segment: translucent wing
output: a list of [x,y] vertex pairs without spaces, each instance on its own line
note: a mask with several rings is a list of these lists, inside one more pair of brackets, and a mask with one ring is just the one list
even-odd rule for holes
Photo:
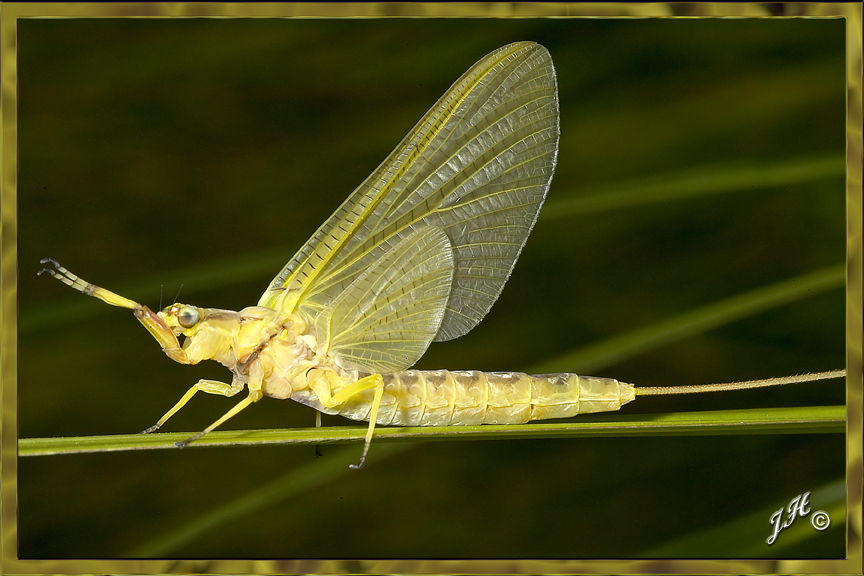
[[259,301],[259,305],[300,313],[311,323],[353,284],[394,247],[424,226],[441,229],[450,241],[454,269],[451,290],[435,340],[448,340],[465,334],[482,320],[500,293],[533,226],[552,177],[557,154],[558,134],[558,105],[554,70],[548,50],[536,44],[527,42],[508,45],[488,55],[466,72],[418,123],[389,156],[331,216],[277,276]]
[[450,293],[454,267],[451,245],[446,235],[439,229],[423,226],[394,246],[378,261],[366,270],[317,317],[315,325],[316,333],[325,350],[344,368],[371,371],[397,371],[407,369],[420,358],[439,329]]

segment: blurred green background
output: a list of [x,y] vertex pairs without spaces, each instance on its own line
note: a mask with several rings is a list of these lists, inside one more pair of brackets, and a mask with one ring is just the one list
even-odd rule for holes
[[[128,312],[88,299],[38,272],[40,258],[52,257],[90,281],[154,307],[175,297],[201,306],[237,309],[254,304],[283,264],[469,66],[496,47],[531,39],[550,49],[558,75],[562,128],[558,165],[546,207],[503,294],[483,323],[462,339],[431,346],[419,368],[527,370],[570,352],[737,294],[844,261],[844,20],[600,20],[400,20],[35,19],[19,21],[19,434],[21,438],[131,433],[152,425],[198,378],[230,379],[215,362],[192,367],[172,363]],[[767,547],[770,514],[798,494],[828,485],[845,474],[843,435],[609,438],[426,443],[392,455],[374,442],[366,469],[345,473],[157,554],[181,557],[433,558],[842,557],[846,546],[841,506],[828,531],[817,533],[802,519],[795,545]],[[359,456],[360,445],[324,447],[321,459],[308,447],[220,448],[19,459],[19,556],[23,558],[110,558],[131,555],[171,531],[289,472],[325,467],[346,449]],[[594,370],[594,374],[647,386],[727,382],[833,369],[844,366],[844,293],[840,288]],[[684,199],[565,214],[558,204],[645,187],[693,181],[694,190],[733,174],[814,164],[840,166],[825,176]],[[700,397],[642,398],[624,408],[628,413],[843,404],[842,380]],[[225,425],[235,429],[313,426],[314,412],[293,402],[264,399]],[[203,429],[236,401],[198,396],[167,427],[170,431]],[[343,419],[325,417],[325,425],[346,425]]]

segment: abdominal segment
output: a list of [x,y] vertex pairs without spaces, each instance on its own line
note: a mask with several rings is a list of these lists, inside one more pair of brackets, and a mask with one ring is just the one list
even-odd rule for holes
[[[426,426],[495,424],[517,424],[540,419],[565,418],[579,414],[616,410],[634,398],[634,386],[613,379],[581,376],[565,373],[558,374],[532,375],[516,372],[446,371],[410,370],[383,375],[385,387],[376,420],[381,425]],[[368,420],[375,390],[368,390],[353,397],[339,407],[332,409],[324,408],[312,392],[296,393],[292,398],[328,414],[338,414],[354,420]],[[353,382],[367,374],[349,374]]]

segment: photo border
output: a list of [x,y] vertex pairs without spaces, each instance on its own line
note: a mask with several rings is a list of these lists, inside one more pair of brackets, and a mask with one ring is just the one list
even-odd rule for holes
[[[768,4],[604,4],[524,3],[348,3],[344,4],[260,3],[247,4],[215,3],[3,3],[0,7],[0,63],[0,112],[2,116],[0,199],[2,218],[0,233],[0,312],[2,368],[0,447],[0,507],[3,574],[69,574],[94,573],[147,574],[193,573],[223,574],[462,573],[741,573],[861,573],[862,567],[862,165],[862,9],[859,3],[841,4],[798,3],[785,5]],[[799,17],[845,17],[847,37],[847,338],[847,560],[501,560],[186,560],[18,560],[17,555],[17,235],[17,121],[18,99],[17,56],[17,22],[19,18],[179,18],[204,17],[257,18],[427,18],[596,17],[613,18],[772,17],[778,6],[785,6]]]

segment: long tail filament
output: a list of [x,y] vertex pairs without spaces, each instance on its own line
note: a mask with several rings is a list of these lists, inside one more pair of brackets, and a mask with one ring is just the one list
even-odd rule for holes
[[724,391],[748,389],[827,379],[841,378],[846,376],[846,369],[832,371],[750,381],[700,385],[660,387],[639,387],[635,389],[637,395],[666,395]]

